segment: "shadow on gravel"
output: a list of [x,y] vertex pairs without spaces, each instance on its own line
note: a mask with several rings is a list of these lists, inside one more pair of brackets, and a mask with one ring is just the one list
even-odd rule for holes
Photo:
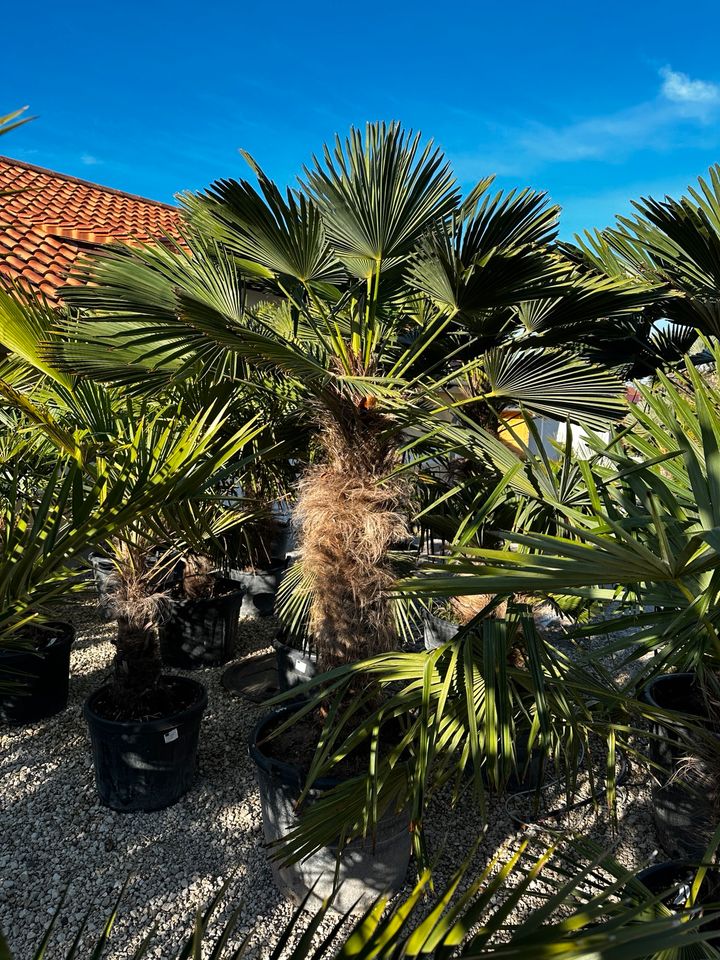
[[[248,736],[264,708],[230,696],[221,686],[222,667],[191,673],[208,687],[209,705],[202,724],[198,772],[191,791],[174,806],[154,813],[117,813],[97,804],[88,737],[82,711],[83,701],[109,674],[113,651],[107,626],[96,619],[91,608],[74,604],[64,612],[84,631],[74,651],[69,709],[29,729],[0,728],[0,790],[4,828],[0,839],[0,924],[9,936],[11,948],[18,959],[32,954],[63,891],[67,889],[66,908],[47,951],[52,957],[71,942],[85,912],[93,905],[90,933],[98,930],[113,908],[120,885],[131,875],[113,936],[115,957],[128,956],[152,923],[158,927],[157,944],[170,935],[174,944],[192,921],[192,912],[206,904],[224,880],[234,879],[218,919],[242,902],[239,929],[246,932],[257,924],[259,941],[266,946],[290,915],[293,907],[275,889],[262,836],[260,808],[253,767],[247,751]],[[468,855],[482,831],[481,815],[469,789],[453,810],[447,795],[434,798],[427,816],[427,834],[438,890]],[[645,861],[654,846],[647,790],[643,790],[643,773],[635,772],[624,789],[619,826],[624,860]],[[500,850],[510,851],[524,835],[508,817],[504,800],[489,798],[486,837],[475,852],[470,879]],[[614,842],[610,819],[590,810],[555,824],[564,836],[576,830],[609,849]],[[268,648],[274,625],[266,621],[243,621],[238,658]]]

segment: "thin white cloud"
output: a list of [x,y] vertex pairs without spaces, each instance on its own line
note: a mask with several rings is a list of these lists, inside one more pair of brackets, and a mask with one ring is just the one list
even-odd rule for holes
[[489,150],[473,149],[454,155],[453,159],[461,177],[466,170],[492,170],[500,175],[525,176],[546,165],[592,160],[610,163],[621,162],[634,153],[645,150],[659,152],[692,145],[696,141],[703,146],[719,141],[712,122],[720,117],[720,85],[706,80],[693,79],[667,66],[658,71],[662,81],[655,97],[612,113],[595,115],[563,125],[552,126],[531,120],[512,126],[497,126],[478,116],[476,129],[485,143],[493,145]]
[[98,165],[102,163],[100,159],[93,155],[88,153],[86,153],[81,156],[81,161],[84,165],[91,166]]
[[660,75],[663,79],[661,91],[663,96],[673,102],[681,103],[710,104],[720,102],[720,88],[717,84],[702,80],[692,79],[686,74],[672,70],[668,65],[660,69]]

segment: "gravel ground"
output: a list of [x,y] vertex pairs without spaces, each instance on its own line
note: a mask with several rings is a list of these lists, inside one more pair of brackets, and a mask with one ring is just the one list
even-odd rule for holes
[[[60,958],[73,939],[85,913],[90,910],[89,931],[99,932],[125,880],[130,877],[112,937],[111,958],[129,958],[151,925],[155,927],[150,957],[172,957],[193,916],[227,879],[231,882],[217,917],[221,918],[240,906],[240,921],[236,940],[251,934],[250,957],[267,958],[275,935],[293,913],[293,906],[275,890],[263,845],[259,799],[247,746],[248,736],[263,708],[229,697],[220,682],[222,667],[192,673],[208,686],[209,702],[201,733],[200,766],[193,788],[177,805],[163,811],[141,814],[116,813],[100,806],[96,798],[87,731],[82,715],[82,702],[107,676],[114,649],[109,641],[114,627],[100,623],[92,605],[72,604],[64,612],[79,631],[73,651],[70,703],[66,712],[32,726],[0,731],[0,921],[15,960],[31,956],[65,890],[66,902],[47,955]],[[614,833],[606,815],[588,806],[555,822],[564,835],[574,831],[615,848],[615,856],[629,867],[647,861],[656,846],[646,772],[634,770],[620,791],[618,833]],[[440,884],[464,858],[481,832],[479,816],[469,795],[451,812],[446,798],[437,798],[430,809],[428,837]],[[517,845],[518,833],[503,801],[493,801],[490,810],[490,826],[473,860],[481,867],[498,851],[509,852]],[[239,657],[267,649],[275,626],[271,620],[242,621]],[[335,921],[328,918],[315,935],[319,941]],[[536,901],[528,896],[520,909],[530,910]]]

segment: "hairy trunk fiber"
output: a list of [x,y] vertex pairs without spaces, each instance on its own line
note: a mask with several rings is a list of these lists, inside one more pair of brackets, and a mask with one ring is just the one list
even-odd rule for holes
[[389,593],[395,577],[387,551],[409,536],[403,508],[407,492],[405,481],[386,477],[396,460],[395,449],[381,439],[383,422],[378,416],[369,416],[351,431],[327,425],[321,437],[328,462],[309,468],[301,482],[297,510],[304,571],[312,586],[310,628],[321,665],[328,668],[392,649],[396,641],[396,629]]
[[119,617],[117,635],[115,640],[116,652],[114,663],[114,693],[119,705],[126,707],[136,704],[140,704],[154,693],[160,677],[162,665],[156,629],[151,625],[139,625],[124,617]]

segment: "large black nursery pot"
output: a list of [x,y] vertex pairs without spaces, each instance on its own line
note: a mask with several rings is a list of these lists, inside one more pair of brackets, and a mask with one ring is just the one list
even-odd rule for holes
[[708,714],[697,676],[694,672],[681,672],[657,676],[650,681],[641,693],[641,699],[650,706],[677,713],[677,719],[653,721],[651,725],[651,731],[663,739],[652,739],[650,745],[650,758],[671,775],[678,760],[688,753],[687,743],[692,741],[692,735],[683,720],[688,718],[695,723],[708,720]]
[[165,676],[162,680],[171,685],[188,705],[165,716],[146,721],[120,721],[108,719],[98,712],[96,703],[107,695],[107,686],[96,690],[85,703],[84,710],[90,733],[97,790],[102,804],[118,811],[150,811],[164,808],[178,801],[191,786],[196,770],[198,741],[202,716],[207,704],[207,693],[203,685],[190,678]]
[[233,580],[219,579],[215,582],[218,595],[210,598],[170,600],[170,614],[160,625],[158,631],[162,659],[167,665],[187,670],[224,664],[233,657],[238,639],[239,619],[244,592]]
[[662,739],[650,739],[649,757],[661,767],[652,771],[657,781],[653,791],[653,814],[660,843],[668,855],[677,860],[700,861],[717,825],[717,814],[710,801],[700,771],[686,768],[679,773],[682,762],[691,752],[692,734],[687,725],[687,720],[709,726],[710,722],[696,673],[685,672],[657,676],[643,690],[641,697],[649,705],[677,713],[677,719],[656,720],[651,723],[651,732]]
[[58,713],[65,709],[68,701],[71,647],[75,636],[75,630],[71,623],[60,621],[51,621],[40,625],[27,627],[21,635],[33,644],[26,649],[0,649],[0,681],[9,680],[18,685],[12,692],[0,692],[0,721],[15,724],[32,723]]
[[[335,893],[333,908],[340,912],[363,912],[382,894],[397,892],[404,884],[411,853],[410,819],[408,809],[396,813],[391,807],[379,821],[374,838],[359,838],[340,848],[339,841],[289,867],[281,866],[275,860],[271,860],[275,882],[284,895],[298,902],[309,896],[308,909],[314,909],[319,902]],[[295,808],[305,782],[305,772],[299,764],[269,756],[262,744],[269,732],[297,708],[291,705],[278,708],[265,715],[255,727],[250,740],[250,754],[255,763],[262,808],[264,837],[268,845],[284,837],[299,823]],[[307,802],[339,783],[339,779],[328,777],[316,781]]]
[[290,643],[286,631],[282,630],[271,640],[276,653],[279,690],[283,692],[299,687],[311,680],[318,672],[316,653],[306,645],[296,646]]

